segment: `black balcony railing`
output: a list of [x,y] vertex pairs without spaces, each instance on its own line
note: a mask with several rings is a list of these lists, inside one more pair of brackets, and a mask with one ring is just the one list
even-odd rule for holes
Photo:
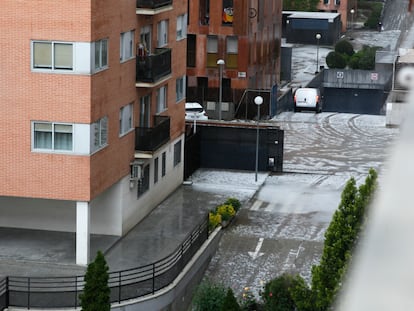
[[153,83],[157,81],[161,78],[171,73],[171,49],[165,48],[156,48],[153,54],[141,56],[137,56],[136,63],[136,82],[144,82]]
[[[164,288],[173,282],[208,238],[209,234],[208,228],[209,220],[207,214],[202,220],[176,249],[169,255],[162,259],[150,264],[126,270],[110,272],[108,284],[111,290],[110,297],[111,303],[120,303],[127,300],[133,299],[154,293]],[[84,276],[74,276],[72,277],[7,277],[4,279],[0,279],[0,310],[10,306],[29,309],[32,308],[53,309],[62,308],[78,308],[80,305],[79,295],[83,292],[83,288],[85,283]]]
[[137,0],[136,3],[136,7],[139,8],[144,8],[155,9],[172,4],[172,0]]
[[170,118],[163,116],[154,116],[154,127],[150,128],[140,127],[135,128],[135,150],[144,151],[154,151],[164,144],[170,140]]

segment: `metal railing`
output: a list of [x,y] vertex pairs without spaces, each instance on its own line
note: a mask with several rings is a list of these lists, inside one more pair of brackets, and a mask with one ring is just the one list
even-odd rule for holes
[[139,8],[147,8],[154,9],[169,5],[173,4],[172,3],[172,0],[137,0],[136,3],[136,7]]
[[153,54],[148,55],[144,56],[137,56],[136,61],[136,81],[139,82],[153,83],[166,76],[171,74],[171,49],[167,48],[156,48]]
[[[120,271],[110,272],[108,284],[111,290],[110,299],[111,303],[120,303],[123,301],[148,295],[153,294],[172,283],[208,238],[208,214],[193,231],[189,234],[181,245],[170,255],[160,260],[150,264],[135,268]],[[80,306],[80,302],[79,295],[83,292],[84,282],[84,276],[64,277],[14,277],[10,276],[0,281],[0,311],[9,306],[27,308],[76,308]]]
[[170,140],[170,117],[164,116],[154,116],[154,127],[150,128],[142,127],[135,127],[135,150],[146,151],[154,151],[164,144]]
[[4,278],[0,278],[0,310],[4,310],[7,306],[8,308],[8,278],[6,277]]

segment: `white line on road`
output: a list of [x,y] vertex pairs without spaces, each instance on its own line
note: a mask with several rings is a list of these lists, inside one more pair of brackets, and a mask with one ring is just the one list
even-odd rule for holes
[[265,238],[259,238],[258,244],[257,244],[254,252],[248,252],[248,253],[252,258],[254,260],[258,257],[262,256],[265,253],[259,253],[260,250],[262,246],[264,239]]
[[254,211],[258,211],[261,206],[263,203],[264,202],[260,200],[256,200],[250,209],[250,210]]

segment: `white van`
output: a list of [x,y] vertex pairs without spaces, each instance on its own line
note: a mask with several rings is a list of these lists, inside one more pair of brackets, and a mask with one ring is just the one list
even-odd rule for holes
[[294,96],[294,111],[297,112],[303,110],[313,110],[317,113],[321,112],[322,110],[322,99],[320,94],[320,90],[317,88],[298,88],[295,93]]

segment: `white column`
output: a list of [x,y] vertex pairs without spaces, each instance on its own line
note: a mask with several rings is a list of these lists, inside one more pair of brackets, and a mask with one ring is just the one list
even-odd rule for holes
[[76,264],[81,265],[86,265],[89,263],[90,245],[90,207],[88,202],[82,202],[78,201],[76,204]]

